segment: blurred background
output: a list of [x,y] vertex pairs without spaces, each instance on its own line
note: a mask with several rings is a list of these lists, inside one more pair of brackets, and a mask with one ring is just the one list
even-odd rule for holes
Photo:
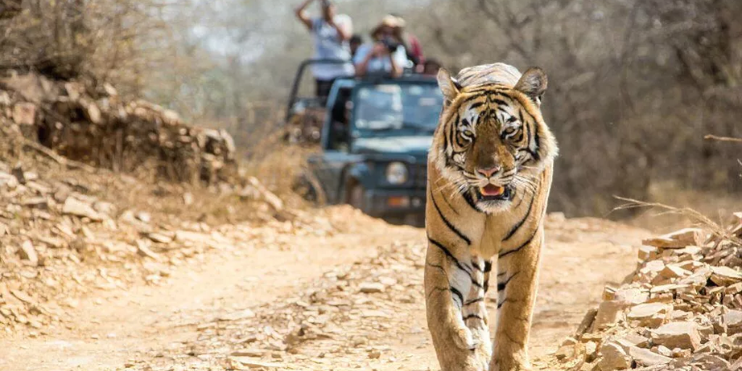
[[[613,195],[679,204],[732,208],[742,192],[740,143],[704,139],[705,135],[742,138],[742,86],[742,2],[735,0],[618,0],[610,1],[564,0],[406,0],[337,0],[338,12],[353,17],[353,32],[365,35],[385,14],[394,13],[405,18],[408,31],[419,37],[426,57],[437,59],[452,72],[471,65],[502,61],[523,69],[533,65],[543,67],[550,77],[543,110],[561,145],[550,209],[571,215],[621,216],[610,211],[619,203]],[[169,1],[141,0],[3,0],[0,69],[8,73],[37,71],[53,78],[112,83],[122,96],[146,99],[176,111],[195,124],[229,130],[245,158],[250,157],[265,138],[279,129],[289,89],[298,64],[311,56],[312,38],[293,13],[300,0],[191,0]],[[318,15],[315,5],[308,12]]]

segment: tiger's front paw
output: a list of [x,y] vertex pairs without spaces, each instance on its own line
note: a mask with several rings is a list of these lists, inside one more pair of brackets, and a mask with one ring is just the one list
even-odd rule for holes
[[529,362],[519,362],[511,360],[505,360],[505,361],[493,359],[490,365],[490,371],[531,371],[532,368]]
[[471,331],[465,327],[460,327],[456,326],[458,327],[454,332],[452,337],[456,346],[462,349],[469,350],[474,350],[478,345],[473,336]]

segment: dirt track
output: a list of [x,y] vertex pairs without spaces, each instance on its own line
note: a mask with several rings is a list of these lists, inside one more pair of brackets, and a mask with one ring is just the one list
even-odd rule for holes
[[[301,236],[268,228],[260,233],[276,235],[262,241],[278,240],[282,243],[263,243],[247,250],[227,247],[207,253],[195,263],[175,267],[164,282],[157,285],[99,292],[81,300],[67,325],[33,339],[20,335],[0,340],[0,369],[9,371],[34,370],[182,370],[237,369],[262,364],[268,369],[342,369],[415,370],[438,369],[427,333],[421,287],[424,230],[407,227],[394,227],[342,208],[336,210],[345,220],[342,229],[328,236]],[[550,356],[560,341],[574,330],[586,310],[598,302],[604,283],[620,280],[634,268],[636,243],[649,232],[597,219],[562,220],[552,216],[547,223],[547,249],[543,257],[539,296],[530,348],[538,369],[555,369]],[[360,293],[360,286],[371,283],[380,284],[382,293]]]

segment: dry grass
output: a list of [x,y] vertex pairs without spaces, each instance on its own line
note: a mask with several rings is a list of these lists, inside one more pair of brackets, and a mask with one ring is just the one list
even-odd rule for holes
[[716,222],[705,215],[689,207],[675,207],[657,202],[646,202],[629,198],[617,197],[616,198],[627,203],[614,208],[617,210],[621,210],[641,208],[652,209],[659,209],[663,211],[657,215],[678,215],[691,220],[694,225],[709,231],[712,235],[718,239],[723,239],[732,241],[738,244],[742,244],[741,240],[731,233],[728,229],[724,227],[724,221]]

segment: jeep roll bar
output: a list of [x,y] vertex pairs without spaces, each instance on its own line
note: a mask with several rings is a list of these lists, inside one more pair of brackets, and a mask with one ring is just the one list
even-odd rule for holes
[[292,86],[287,106],[285,122],[289,120],[291,112],[291,109],[298,99],[297,100],[297,96],[304,72],[305,72],[306,68],[312,65],[323,64],[333,65],[336,64],[347,64],[353,62],[349,60],[327,59],[310,59],[308,60],[304,60],[299,66],[296,73]]

